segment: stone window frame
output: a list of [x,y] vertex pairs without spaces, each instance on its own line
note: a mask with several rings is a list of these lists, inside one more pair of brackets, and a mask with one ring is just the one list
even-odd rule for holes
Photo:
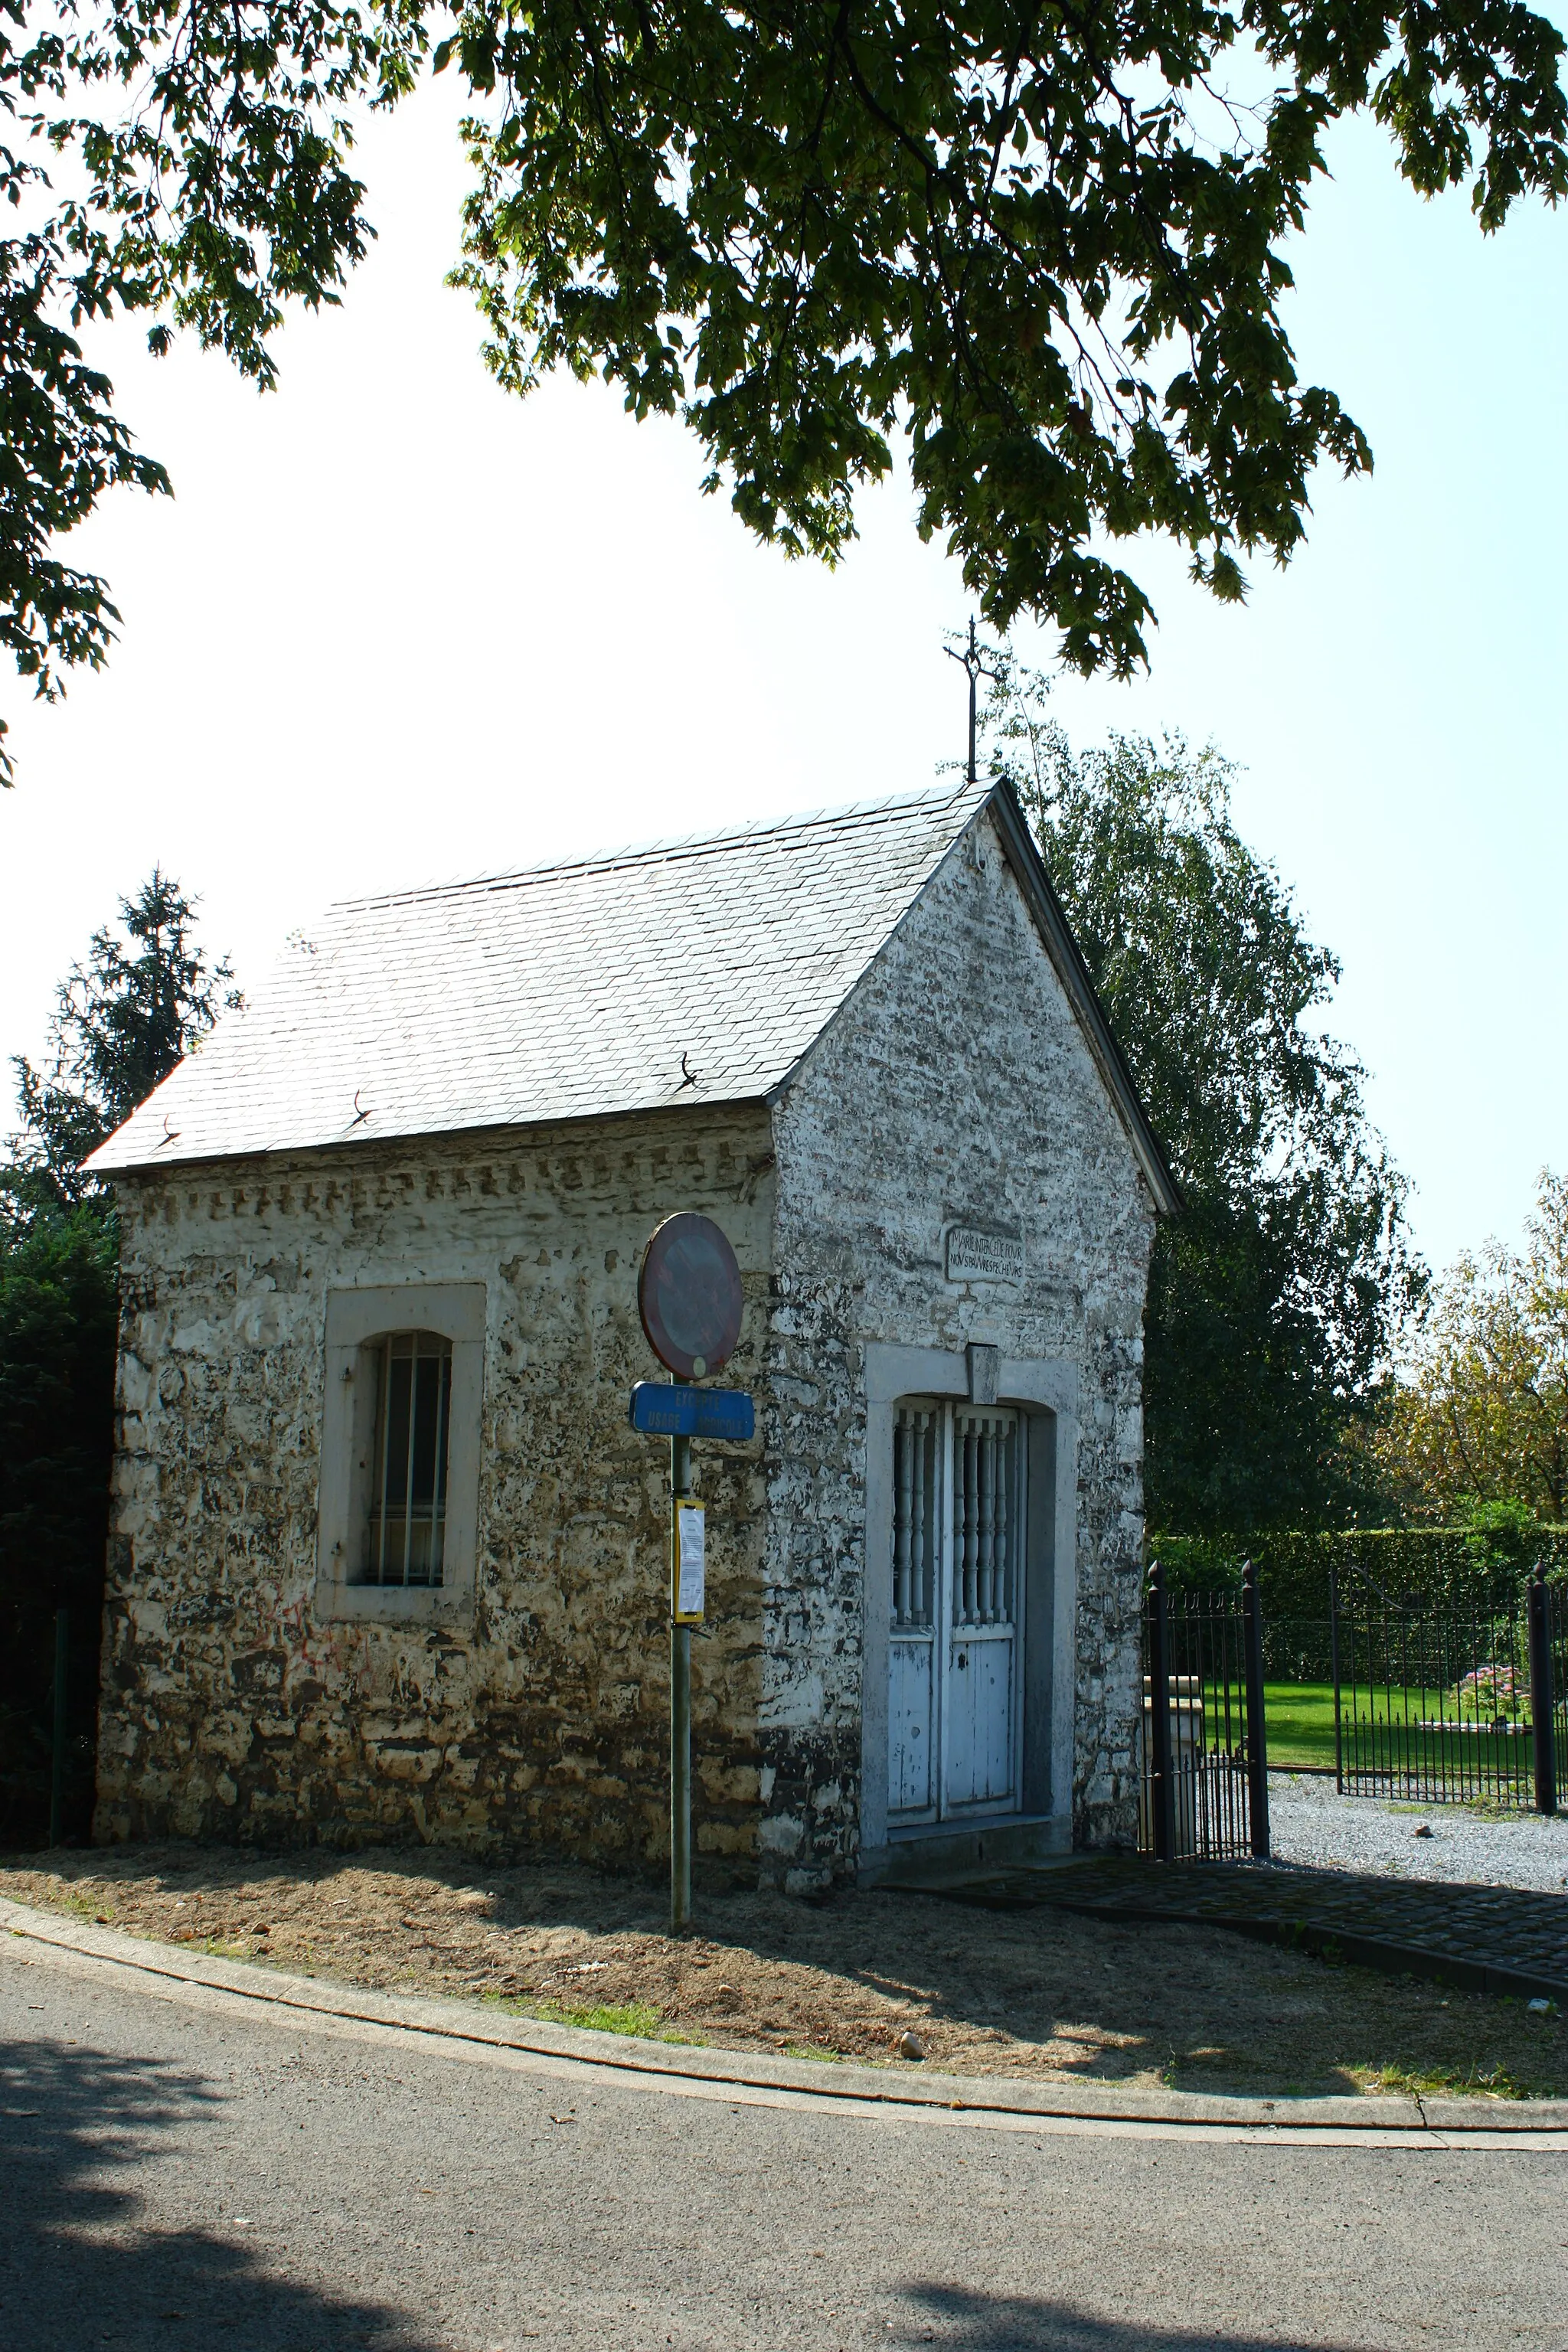
[[[394,1284],[329,1289],[326,1297],[315,1614],[318,1620],[459,1625],[471,1619],[474,1594],[483,1398],[487,1294],[484,1282]],[[432,1331],[449,1340],[452,1349],[443,1582],[438,1586],[372,1585],[351,1582],[349,1571],[368,1498],[375,1405],[374,1343],[389,1334],[414,1329]]]
[[976,1814],[933,1823],[891,1826],[888,1811],[888,1649],[891,1603],[893,1419],[899,1400],[910,1395],[1022,1408],[1028,1421],[1027,1600],[1025,1610],[1025,1768],[1018,1808],[997,1811],[996,1822],[1051,1821],[1070,1843],[1076,1704],[1079,1366],[1073,1358],[1013,1359],[986,1345],[947,1349],[872,1341],[865,1345],[866,1452],[861,1712],[862,1732],[861,1866],[893,1844],[982,1826]]

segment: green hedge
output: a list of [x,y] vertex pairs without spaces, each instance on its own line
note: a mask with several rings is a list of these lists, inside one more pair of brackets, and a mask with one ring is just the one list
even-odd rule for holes
[[1271,1532],[1247,1538],[1215,1539],[1166,1536],[1150,1538],[1149,1555],[1161,1561],[1172,1589],[1215,1589],[1239,1582],[1244,1559],[1253,1559],[1258,1570],[1266,1619],[1318,1619],[1328,1614],[1331,1570],[1337,1570],[1342,1587],[1360,1570],[1394,1600],[1416,1599],[1427,1603],[1468,1604],[1492,1594],[1516,1591],[1539,1559],[1553,1576],[1568,1574],[1568,1527],[1538,1527],[1522,1533],[1510,1529],[1370,1529],[1346,1533]]

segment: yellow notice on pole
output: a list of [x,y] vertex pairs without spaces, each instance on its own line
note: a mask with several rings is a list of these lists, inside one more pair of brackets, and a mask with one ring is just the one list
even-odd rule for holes
[[705,1608],[705,1517],[702,1505],[678,1499],[675,1505],[672,1612],[676,1623],[701,1622]]

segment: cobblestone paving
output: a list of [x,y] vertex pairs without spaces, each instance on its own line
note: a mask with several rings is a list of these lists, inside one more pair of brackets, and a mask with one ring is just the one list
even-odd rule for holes
[[1159,1864],[1129,1856],[1003,1874],[942,1890],[957,1902],[1007,1909],[1051,1906],[1083,1916],[1225,1926],[1262,1938],[1336,1950],[1346,1959],[1437,1979],[1471,1989],[1568,2001],[1568,1896],[1494,1886],[1404,1880],[1353,1873],[1245,1863]]

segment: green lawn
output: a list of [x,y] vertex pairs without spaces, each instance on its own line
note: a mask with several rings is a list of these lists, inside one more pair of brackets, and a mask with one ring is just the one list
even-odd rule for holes
[[[1405,1763],[1442,1777],[1445,1771],[1486,1780],[1499,1774],[1528,1774],[1532,1759],[1529,1731],[1498,1734],[1460,1733],[1424,1734],[1415,1727],[1416,1717],[1454,1716],[1453,1691],[1412,1692],[1407,1703],[1411,1725],[1398,1749]],[[1270,1766],[1334,1766],[1334,1713],[1332,1683],[1307,1684],[1270,1683],[1265,1685],[1268,1757]],[[1360,1711],[1364,1717],[1369,1702],[1364,1688],[1356,1695]],[[1347,1769],[1351,1761],[1349,1720],[1346,1724]]]
[[1270,1766],[1334,1766],[1334,1713],[1332,1683],[1303,1684],[1270,1683],[1265,1685],[1265,1710],[1268,1758]]
[[[1363,1685],[1352,1695],[1347,1686],[1343,1696],[1345,1769],[1355,1767],[1356,1743],[1352,1737],[1352,1710],[1362,1721],[1362,1769],[1395,1768],[1442,1781],[1484,1788],[1502,1779],[1528,1777],[1531,1767],[1531,1740],[1529,1729],[1498,1732],[1456,1722],[1456,1694],[1451,1686],[1394,1694],[1392,1741],[1385,1730],[1390,1696],[1380,1688],[1374,1695]],[[1334,1769],[1335,1760],[1333,1683],[1280,1682],[1265,1683],[1268,1762],[1271,1767]],[[1205,1737],[1216,1746],[1226,1748],[1245,1705],[1241,1689],[1233,1684],[1227,1711],[1222,1686],[1205,1685]],[[1423,1727],[1441,1721],[1442,1730]]]

